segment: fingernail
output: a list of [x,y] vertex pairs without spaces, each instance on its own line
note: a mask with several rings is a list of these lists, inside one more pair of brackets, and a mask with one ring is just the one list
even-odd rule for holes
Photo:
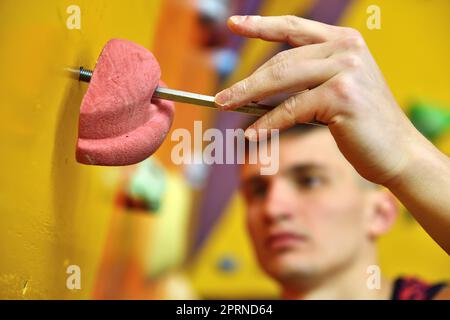
[[247,128],[244,133],[245,137],[250,141],[255,141],[257,139],[256,130],[252,128]]
[[245,16],[236,16],[238,15],[230,17],[231,22],[233,22],[233,24],[237,24],[235,25],[239,24],[245,20]]
[[221,110],[225,108],[229,105],[230,99],[228,90],[224,90],[215,95],[215,104],[219,106]]

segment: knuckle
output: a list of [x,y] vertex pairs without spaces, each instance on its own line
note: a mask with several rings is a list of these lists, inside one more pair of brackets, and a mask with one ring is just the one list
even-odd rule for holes
[[366,44],[363,37],[359,35],[351,38],[352,40],[352,45],[353,49],[357,50],[361,50],[365,48],[366,46]]
[[271,76],[274,81],[280,81],[284,79],[289,71],[290,65],[289,67],[289,63],[287,59],[280,59],[280,61],[272,66],[271,71]]
[[285,21],[290,30],[295,30],[297,29],[299,24],[300,18],[294,15],[285,15],[284,18]]
[[296,122],[296,109],[298,101],[298,97],[297,96],[293,96],[289,98],[282,104],[283,111],[287,119],[290,123],[288,124],[292,124]]
[[362,36],[358,35],[354,36],[352,36],[347,39],[349,46],[350,49],[356,50],[360,50],[364,48],[365,46],[365,42]]
[[346,69],[356,69],[361,67],[362,66],[362,62],[360,57],[358,55],[354,54],[346,54],[339,57],[339,63]]
[[248,92],[250,84],[250,80],[248,78],[241,81],[235,85],[230,88],[232,97],[233,96],[242,96],[246,94]]
[[358,37],[362,38],[362,36],[360,32],[356,29],[349,27],[341,27],[341,31],[344,36],[353,37]]
[[266,115],[262,117],[258,122],[257,120],[257,130],[259,134],[263,129],[270,129],[272,128],[273,120],[273,116],[271,113],[267,113]]
[[271,58],[273,64],[272,65],[278,64],[278,63],[282,62],[287,59],[286,51],[281,51],[273,56],[272,59]]
[[347,76],[343,76],[341,77],[336,79],[332,84],[332,89],[334,93],[334,94],[339,101],[346,102],[350,102],[350,101],[352,97],[352,93],[353,89],[352,88],[352,80]]
[[339,41],[339,46],[342,48],[347,50],[358,51],[359,51],[366,47],[364,39],[360,36],[346,36],[348,37],[341,38]]
[[295,36],[297,33],[300,27],[301,18],[298,17],[293,15],[286,15],[285,17],[284,15],[285,25],[286,31],[285,32],[286,42],[294,46],[295,41],[294,40]]

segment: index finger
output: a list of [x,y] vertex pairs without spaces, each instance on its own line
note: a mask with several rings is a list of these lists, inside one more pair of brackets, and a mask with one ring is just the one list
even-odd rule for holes
[[293,46],[299,46],[316,43],[320,43],[336,39],[340,36],[339,27],[334,26],[294,16],[288,15],[286,16],[233,16],[229,18],[228,23],[229,28],[235,33],[244,36],[252,38],[258,38],[269,41],[281,42],[285,42]]

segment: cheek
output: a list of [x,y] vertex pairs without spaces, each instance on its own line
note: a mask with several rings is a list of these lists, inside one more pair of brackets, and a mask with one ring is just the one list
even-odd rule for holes
[[254,244],[259,245],[257,244],[261,241],[262,235],[262,219],[260,216],[259,212],[260,212],[257,206],[249,206],[247,209],[246,221],[247,229],[249,233]]
[[327,244],[334,249],[338,244],[339,246],[359,238],[363,230],[362,212],[363,208],[360,201],[357,201],[357,196],[349,190],[349,193],[342,193],[328,196],[321,200],[311,204],[311,214],[309,215],[311,231],[318,241]]

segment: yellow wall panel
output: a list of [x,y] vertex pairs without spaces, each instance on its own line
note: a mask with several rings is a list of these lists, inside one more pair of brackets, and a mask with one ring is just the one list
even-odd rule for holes
[[[159,1],[21,1],[5,0],[0,2],[0,68],[4,73],[0,80],[0,144],[2,152],[0,165],[0,298],[90,298],[110,216],[112,210],[118,172],[116,168],[87,167],[76,163],[74,156],[77,132],[79,105],[88,85],[70,79],[63,71],[65,67],[94,67],[96,59],[106,41],[115,37],[126,38],[148,47],[151,42],[158,13]],[[81,290],[70,290],[66,288],[66,267],[73,264],[81,267]],[[81,29],[68,29],[66,23],[69,16],[66,10],[70,5],[78,5],[81,11]]]

